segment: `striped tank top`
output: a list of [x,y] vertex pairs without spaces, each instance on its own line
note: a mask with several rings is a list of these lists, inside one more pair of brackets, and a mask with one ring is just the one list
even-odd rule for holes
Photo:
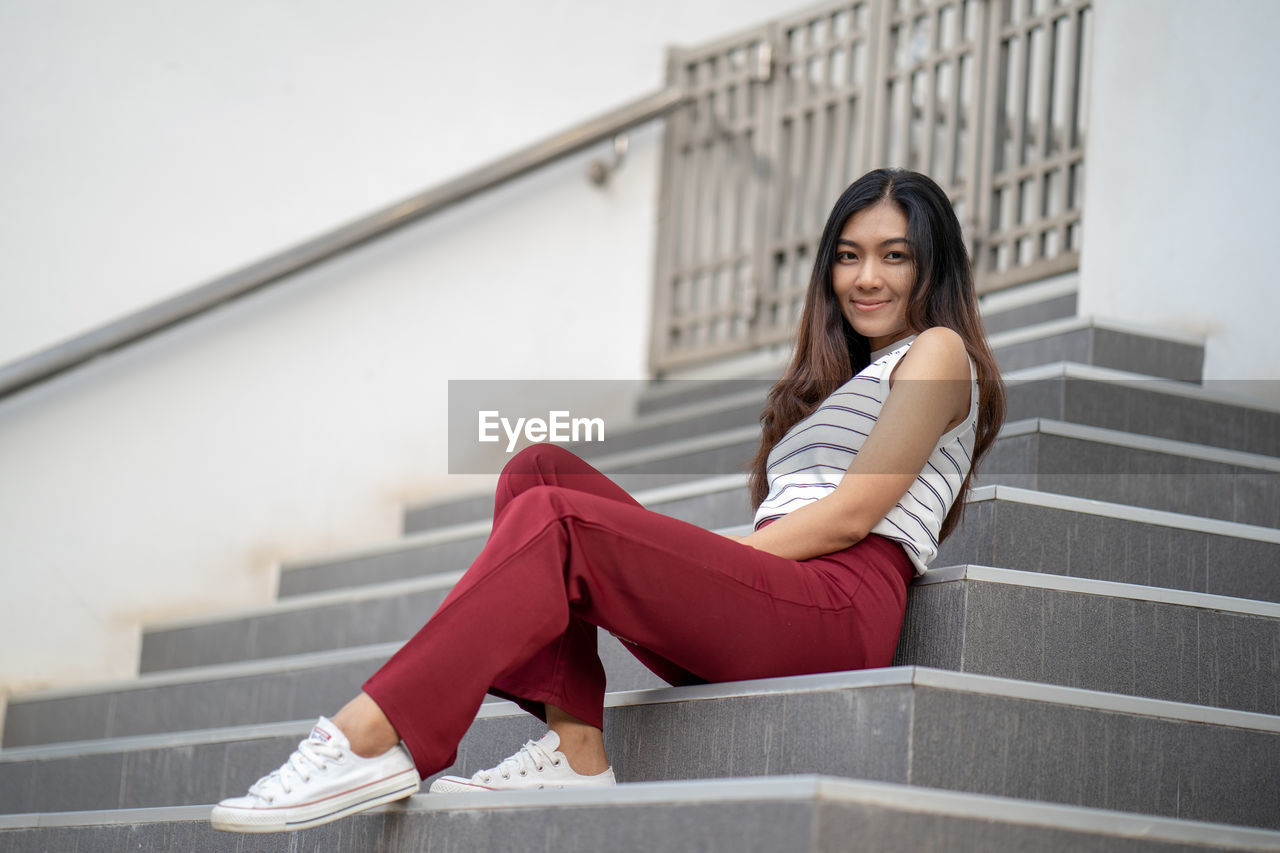
[[[872,354],[872,363],[834,392],[809,416],[795,424],[770,451],[767,467],[769,493],[756,512],[755,526],[782,516],[833,492],[871,431],[890,392],[889,376],[910,347],[913,337]],[[937,554],[940,528],[969,471],[976,434],[978,391],[975,366],[970,358],[971,404],[965,420],[942,436],[917,477],[897,504],[870,531],[900,543],[920,574]]]

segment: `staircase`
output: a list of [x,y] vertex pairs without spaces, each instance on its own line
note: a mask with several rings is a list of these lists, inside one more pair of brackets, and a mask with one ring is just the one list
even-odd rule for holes
[[[272,605],[146,630],[136,680],[11,697],[0,752],[0,851],[555,850],[575,851],[1104,850],[1280,849],[1280,407],[1225,398],[1200,386],[1202,347],[1180,336],[1077,317],[1073,292],[1033,285],[985,318],[1009,386],[1009,420],[982,469],[962,526],[911,591],[902,639],[892,668],[684,688],[664,687],[603,632],[600,649],[609,674],[606,741],[622,785],[611,791],[423,796],[295,836],[236,836],[209,829],[207,804],[238,793],[286,757],[320,713],[332,713],[431,613],[484,542],[491,499],[484,496],[406,510],[404,537],[381,548],[286,567]],[[751,518],[741,471],[757,444],[755,424],[767,382],[658,383],[641,403],[636,427],[597,448],[600,463],[651,508],[714,529],[738,528]],[[501,701],[486,702],[447,773],[488,767],[540,731],[538,722]]]

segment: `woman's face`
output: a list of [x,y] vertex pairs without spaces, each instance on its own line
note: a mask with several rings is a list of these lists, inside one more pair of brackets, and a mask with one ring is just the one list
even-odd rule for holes
[[893,202],[883,201],[852,215],[844,225],[837,244],[836,259],[832,272],[833,288],[842,313],[855,331],[867,338],[873,351],[895,342],[912,334],[907,324],[907,305],[915,279],[915,264],[907,240],[907,219],[901,209]]

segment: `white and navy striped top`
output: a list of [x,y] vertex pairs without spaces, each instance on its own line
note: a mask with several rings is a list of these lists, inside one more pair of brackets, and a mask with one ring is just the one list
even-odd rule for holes
[[[910,346],[914,336],[873,354],[871,364],[830,395],[812,414],[795,424],[770,451],[766,470],[770,491],[756,512],[755,527],[832,493],[874,426],[890,390],[889,377]],[[978,398],[976,371],[970,358],[971,403],[967,419],[942,436],[924,467],[902,498],[870,531],[900,543],[920,574],[937,554],[939,532],[970,468],[976,433]]]

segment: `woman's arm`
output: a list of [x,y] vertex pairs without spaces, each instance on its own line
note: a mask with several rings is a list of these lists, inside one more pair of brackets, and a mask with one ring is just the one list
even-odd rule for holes
[[937,327],[920,333],[893,373],[892,388],[874,428],[855,457],[838,487],[828,496],[794,511],[738,541],[764,551],[791,559],[802,560],[843,550],[861,540],[897,503],[921,471],[943,433],[964,421],[970,406],[970,367],[962,339],[953,330]]

